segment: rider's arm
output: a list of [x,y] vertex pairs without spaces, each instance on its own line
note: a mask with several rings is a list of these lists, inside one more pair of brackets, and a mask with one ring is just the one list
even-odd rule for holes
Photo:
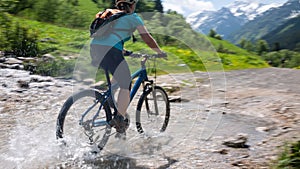
[[148,31],[146,27],[144,26],[138,26],[137,29],[143,40],[147,45],[159,54],[162,54],[163,52],[160,48],[156,41],[155,40]]

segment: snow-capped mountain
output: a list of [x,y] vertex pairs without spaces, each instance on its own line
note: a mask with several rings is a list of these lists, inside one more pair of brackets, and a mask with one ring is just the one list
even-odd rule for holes
[[271,8],[275,8],[280,6],[282,4],[264,4],[256,2],[251,2],[247,0],[237,0],[225,7],[227,7],[232,12],[234,16],[239,17],[247,17],[244,19],[249,20],[253,20],[256,16],[260,15]]
[[223,8],[217,11],[205,11],[191,16],[187,18],[187,22],[190,23],[195,30],[201,32],[205,34],[208,34],[211,29],[213,29],[218,33],[225,37],[227,35],[234,31],[238,30],[244,23],[244,19],[242,19],[239,17],[234,16],[232,12],[227,8]]
[[[279,33],[289,29],[287,25],[285,28],[281,30],[277,28],[280,28],[284,24],[289,23],[288,25],[292,28],[296,25],[290,24],[290,20],[294,19],[294,18],[298,19],[298,17],[300,14],[300,0],[288,0],[286,3],[279,7],[270,9],[265,12],[262,14],[256,17],[252,20],[243,25],[242,28],[237,31],[226,37],[227,39],[228,40],[234,43],[238,43],[240,40],[242,38],[253,41],[255,41],[263,37],[269,37],[273,35],[273,36]],[[286,38],[292,37],[293,39],[296,35],[288,35]],[[281,32],[274,32],[272,32],[276,30]],[[269,41],[273,43],[275,41]],[[271,38],[266,38],[269,39]]]
[[217,11],[205,11],[192,14],[186,18],[186,21],[191,24],[194,29],[207,35],[211,29],[214,29],[217,33],[221,35],[226,39],[227,36],[233,32],[239,29],[246,23],[251,20],[260,15],[271,8],[281,6],[277,4],[271,4],[267,5],[255,2],[251,2],[250,0],[237,0],[232,3],[228,5]]

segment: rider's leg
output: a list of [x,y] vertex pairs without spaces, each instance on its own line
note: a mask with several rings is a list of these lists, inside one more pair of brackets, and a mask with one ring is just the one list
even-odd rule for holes
[[131,80],[130,71],[127,63],[124,59],[118,66],[114,73],[113,77],[118,83],[120,87],[120,89],[117,101],[117,107],[119,114],[125,117],[130,100],[130,91],[129,91]]
[[115,127],[117,132],[120,133],[125,133],[129,125],[129,119],[126,118],[126,114],[127,110],[130,100],[130,94],[129,87],[130,89],[131,78],[129,68],[127,63],[124,59],[118,66],[115,70],[113,74],[114,79],[117,81],[120,87],[119,95],[118,96],[117,103],[118,115],[114,117],[114,118],[110,123],[110,125]]
[[129,103],[130,99],[129,94],[129,90],[127,89],[120,89],[118,96],[117,102],[118,104],[117,110],[118,108],[118,113],[124,117],[125,119],[125,117]]
[[[117,106],[119,117],[113,117],[116,118],[113,122],[119,123],[119,122],[127,124],[125,121],[126,112],[130,101],[129,90],[131,82],[131,76],[129,68],[127,63],[124,57],[123,56],[122,51],[115,48],[110,48],[108,52],[105,56],[100,65],[103,68],[113,74],[113,79],[117,82],[121,89],[118,96],[117,102]],[[119,124],[114,124],[117,125],[121,125]]]

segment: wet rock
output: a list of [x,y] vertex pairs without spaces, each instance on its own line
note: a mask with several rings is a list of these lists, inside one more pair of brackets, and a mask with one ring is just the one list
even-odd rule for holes
[[226,92],[226,89],[217,89],[218,92]]
[[94,84],[95,83],[95,79],[85,79],[81,82],[83,82],[83,84],[88,85]]
[[33,88],[43,88],[51,86],[55,86],[55,83],[53,82],[37,82],[39,83],[35,82],[31,82],[33,83],[30,83],[30,87]]
[[240,134],[239,134],[236,136],[232,138],[230,138],[224,141],[223,144],[224,145],[229,146],[227,147],[238,148],[247,148],[250,146],[246,144],[248,140],[248,135],[243,133],[242,133]]
[[0,63],[4,63],[6,60],[6,58],[5,57],[1,57],[0,59]]
[[18,57],[16,58],[24,62],[36,62],[38,59],[37,58],[29,57]]
[[7,69],[11,66],[8,65],[3,63],[0,63],[0,68]]
[[172,102],[182,102],[180,103],[186,102],[190,102],[190,100],[185,98],[183,98],[180,96],[169,96],[169,101]]
[[239,161],[241,160],[237,161],[236,161],[231,164],[234,166],[236,166],[243,169],[248,169],[249,165],[248,167],[247,162],[243,161]]
[[45,54],[42,56],[42,60],[45,61],[50,61],[55,59],[55,57],[53,55],[49,54]]
[[163,83],[159,85],[164,88],[166,91],[166,92],[170,93],[174,93],[175,92],[180,91],[180,87],[176,85],[173,84]]
[[30,78],[31,78],[31,82],[40,82],[38,83],[45,82],[52,82],[53,80],[53,78],[51,77],[43,76],[35,75],[31,75]]
[[169,96],[169,101],[172,102],[181,102],[182,100],[180,96]]
[[12,92],[21,93],[22,93],[27,90],[21,89],[15,89],[17,90],[12,90]]
[[17,64],[23,64],[23,61],[20,60],[15,58],[6,58],[5,62],[3,63],[6,64],[12,65]]
[[13,65],[9,64],[0,63],[0,68],[13,69],[23,70],[24,68],[24,66],[20,64],[11,64]]
[[279,111],[280,114],[283,114],[288,113],[289,110],[294,108],[292,107],[282,107]]
[[215,150],[212,152],[217,153],[224,155],[228,154],[229,152],[229,150],[227,149],[222,149],[218,150]]
[[271,129],[268,127],[258,127],[257,126],[256,131],[261,132],[267,132]]
[[75,57],[77,56],[73,56],[69,55],[71,56],[63,56],[61,57],[65,60],[69,60],[77,58]]
[[29,88],[29,85],[30,81],[26,80],[18,80],[17,82],[19,87],[22,88]]

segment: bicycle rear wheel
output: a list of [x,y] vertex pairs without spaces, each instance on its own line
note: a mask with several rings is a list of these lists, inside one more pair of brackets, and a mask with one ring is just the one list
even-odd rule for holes
[[148,135],[156,135],[166,130],[169,121],[170,113],[170,105],[168,97],[166,93],[161,87],[157,86],[155,86],[153,92],[153,88],[149,88],[148,90],[144,91],[140,98],[138,102],[136,114],[136,126],[139,133],[144,133]]
[[[108,140],[109,136],[111,132],[111,127],[106,123],[111,120],[112,116],[108,103],[106,102],[101,106],[101,102],[103,102],[104,97],[101,93],[96,90],[92,89],[88,89],[79,92],[69,97],[65,102],[59,113],[57,120],[56,133],[57,139],[63,139],[64,143],[71,147],[77,148],[96,144],[101,151]],[[96,119],[97,123],[97,127],[94,125],[92,125],[93,118],[99,110],[99,115]]]

